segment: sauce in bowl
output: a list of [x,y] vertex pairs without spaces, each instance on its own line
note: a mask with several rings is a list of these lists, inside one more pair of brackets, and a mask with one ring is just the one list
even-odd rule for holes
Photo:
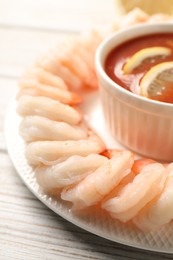
[[124,88],[136,94],[140,95],[156,100],[169,103],[173,103],[173,33],[161,33],[159,34],[155,34],[147,35],[130,40],[118,46],[110,52],[105,62],[105,70],[108,76],[119,85]]

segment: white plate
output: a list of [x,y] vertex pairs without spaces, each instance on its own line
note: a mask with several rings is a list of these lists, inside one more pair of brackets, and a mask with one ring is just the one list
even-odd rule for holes
[[[99,236],[119,243],[138,248],[160,252],[173,253],[173,224],[170,224],[162,228],[156,232],[144,233],[133,227],[114,220],[103,211],[95,207],[92,211],[85,210],[80,213],[81,214],[70,211],[70,204],[66,203],[60,199],[54,199],[43,192],[38,185],[34,176],[34,170],[28,164],[25,158],[24,151],[25,145],[18,133],[18,128],[20,120],[16,113],[16,105],[14,100],[10,105],[7,113],[5,126],[6,140],[9,154],[18,174],[26,185],[37,198],[56,213],[72,223],[90,232]],[[121,147],[115,140],[111,139],[105,126],[99,101],[98,93],[87,94],[84,103],[81,108],[84,114],[93,128],[101,135],[109,148],[117,148]]]

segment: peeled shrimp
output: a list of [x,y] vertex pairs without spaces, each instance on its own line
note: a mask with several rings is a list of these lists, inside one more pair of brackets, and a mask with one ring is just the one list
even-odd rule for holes
[[132,171],[135,175],[139,174],[144,167],[149,164],[157,162],[153,160],[148,158],[141,158],[143,159],[139,159],[135,160],[131,170],[132,170]]
[[70,125],[64,122],[59,122],[51,120],[50,119],[38,116],[26,116],[22,121],[19,128],[19,132],[23,139],[28,142],[46,140],[58,140],[62,141],[67,140],[73,140],[86,139],[88,135],[88,129],[83,125]]
[[64,187],[71,184],[78,182],[83,178],[94,171],[109,160],[105,157],[97,154],[91,154],[85,157],[75,155],[60,163],[50,166],[46,166],[38,167],[36,170],[36,176],[37,180],[41,187],[45,190],[51,190]]
[[[94,60],[93,53],[92,54],[89,48],[86,48],[86,42],[81,39],[81,37],[79,37],[79,38],[71,40],[70,42],[68,41],[65,42],[66,46],[70,49],[68,51],[72,53],[74,53],[83,60],[88,67],[88,68],[91,72],[95,74]],[[89,74],[90,76],[90,73]]]
[[23,95],[40,96],[51,98],[59,101],[65,104],[69,104],[70,105],[80,103],[82,99],[78,94],[72,92],[65,89],[61,89],[54,87],[42,84],[33,80],[24,79],[20,81],[20,84],[21,88],[18,94],[18,98],[19,97]]
[[45,117],[54,120],[66,122],[70,124],[77,124],[81,121],[82,116],[78,111],[71,107],[49,98],[45,97],[22,96],[21,96],[18,102],[18,105],[17,110],[18,114],[22,116],[37,115]]
[[59,77],[67,84],[68,88],[73,89],[78,89],[83,88],[84,84],[81,79],[74,74],[70,69],[66,67],[61,65],[55,57],[53,53],[50,50],[49,52],[37,60],[35,65],[38,67],[42,68],[50,73],[51,73]]
[[77,77],[81,79],[84,85],[85,86],[96,87],[97,85],[97,81],[96,74],[90,69],[86,63],[82,58],[80,55],[74,55],[69,46],[65,44],[62,45],[64,46],[59,47],[61,48],[61,52],[59,52],[59,48],[55,48],[52,51],[53,54],[57,60],[61,65],[62,66],[67,68],[74,73]]
[[88,86],[94,88],[98,87],[96,73],[95,74],[94,58],[96,49],[101,42],[105,38],[102,34],[102,30],[93,30],[82,34],[74,40],[71,40],[69,45],[67,41],[53,49],[49,51],[46,55],[42,56],[36,63],[36,65],[62,78],[69,87],[73,89],[79,89]]
[[103,203],[102,207],[109,212],[110,212],[111,216],[123,222],[127,222],[137,215],[137,213],[153,199],[161,193],[164,187],[167,176],[165,167],[161,164],[157,163],[152,163],[154,164],[149,164],[143,168],[141,172],[134,179],[134,180],[123,188],[119,195],[114,198],[112,198]]
[[125,27],[130,26],[145,22],[147,22],[149,18],[149,14],[148,16],[145,12],[138,8],[135,8],[126,15],[123,17],[122,18],[120,22],[120,29],[123,28],[127,28]]
[[[59,77],[54,75],[55,74],[50,73],[42,68],[36,67],[33,66],[27,70],[26,71],[23,76],[22,79],[35,81],[35,82],[50,86],[56,87],[60,89],[68,89],[68,88],[64,81]],[[19,86],[21,87],[20,80],[19,82]]]
[[122,151],[124,152],[117,153],[109,160],[92,173],[85,178],[80,183],[75,186],[71,188],[64,189],[64,190],[61,194],[61,198],[64,200],[71,201],[74,205],[74,207],[78,208],[82,208],[97,204],[100,201],[116,187],[125,176],[129,174],[131,167],[133,163],[133,154],[128,151]]
[[167,167],[167,171],[168,175],[166,184],[164,189],[161,194],[157,199],[157,200],[152,203],[148,206],[136,216],[133,220],[134,223],[141,229],[147,231],[151,230],[156,229],[170,222],[173,218],[173,163],[172,163]]
[[83,47],[84,48],[91,51],[89,52],[93,55],[95,52],[98,46],[101,42],[102,40],[103,42],[104,36],[102,34],[102,28],[97,28],[95,29],[87,30],[81,33],[80,38],[80,43]]
[[84,156],[88,155],[92,153],[101,153],[105,148],[105,146],[99,138],[99,137],[95,135],[91,135],[88,139],[83,140],[79,140],[73,141],[75,140],[63,141],[41,141],[33,142],[27,145],[26,148],[25,154],[28,161],[31,165],[38,165],[42,163],[47,165],[50,164],[54,163],[60,159],[60,160],[65,159],[73,155],[79,155]]
[[169,15],[158,13],[159,14],[155,14],[150,17],[149,16],[148,22],[152,23],[155,22],[164,22],[165,20],[165,22],[169,21],[171,17]]

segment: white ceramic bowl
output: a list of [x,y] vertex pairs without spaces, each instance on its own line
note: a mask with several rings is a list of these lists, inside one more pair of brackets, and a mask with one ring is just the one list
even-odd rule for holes
[[153,100],[136,95],[120,86],[116,83],[105,73],[104,66],[105,60],[112,49],[126,41],[137,37],[157,33],[173,32],[173,24],[163,23],[158,24],[138,25],[111,35],[111,36],[103,41],[97,50],[96,55],[96,71],[98,76],[101,96],[102,104],[106,122],[111,134],[121,143],[128,148],[146,157],[164,161],[173,161],[173,104],[166,103]]

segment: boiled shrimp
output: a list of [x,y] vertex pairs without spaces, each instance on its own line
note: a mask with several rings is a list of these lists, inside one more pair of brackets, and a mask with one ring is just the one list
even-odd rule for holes
[[153,160],[149,158],[141,158],[143,159],[139,159],[135,160],[131,170],[132,170],[132,172],[136,175],[140,173],[141,171],[145,166],[156,162],[156,161]]
[[[87,86],[93,88],[98,87],[97,79],[95,71],[94,58],[95,53],[96,49],[101,42],[105,38],[102,34],[102,30],[92,30],[82,34],[74,40],[71,40],[69,45],[67,41],[55,48],[50,50],[47,54],[43,56],[36,62],[36,66],[43,68],[48,71],[62,78],[68,86],[72,89],[80,89]],[[61,49],[61,52],[58,51]]]
[[163,190],[167,176],[166,170],[163,165],[158,163],[153,163],[155,164],[150,164],[144,167],[140,173],[134,178],[132,182],[125,186],[122,190],[119,195],[114,198],[112,198],[107,201],[103,203],[102,207],[111,214],[112,217],[117,219],[123,222],[127,222],[137,215],[138,212],[152,200],[160,194]]
[[71,201],[73,203],[74,207],[78,209],[94,205],[98,203],[117,186],[124,177],[129,174],[134,159],[132,153],[128,151],[122,151],[124,152],[117,153],[109,160],[100,167],[97,170],[90,174],[85,178],[80,183],[73,187],[62,190],[61,197],[63,200]]
[[157,13],[159,14],[155,14],[150,17],[149,17],[148,21],[149,23],[158,22],[165,22],[170,21],[170,17],[171,18],[169,15],[163,14]]
[[70,69],[66,67],[61,65],[58,61],[53,54],[51,50],[50,51],[41,57],[35,62],[35,66],[38,67],[42,68],[50,73],[51,73],[61,78],[70,89],[78,89],[83,88],[84,84],[81,79],[74,74]]
[[68,89],[68,87],[63,80],[59,77],[51,73],[50,73],[42,68],[36,67],[34,66],[26,70],[24,74],[19,82],[19,87],[21,87],[20,81],[24,79],[25,80],[31,81],[36,83],[40,82],[39,83],[50,86],[56,87],[60,89]]
[[51,120],[50,119],[38,116],[26,116],[22,121],[19,128],[19,132],[23,139],[27,142],[39,141],[44,140],[57,140],[61,141],[70,140],[75,140],[86,139],[88,135],[88,131],[87,127],[83,124],[75,125],[70,125],[64,122],[60,122]]
[[145,12],[138,8],[135,8],[126,15],[121,19],[119,25],[119,29],[125,28],[131,26],[141,23],[147,22],[149,18],[149,14],[148,16]]
[[53,120],[66,122],[70,124],[77,124],[81,121],[82,115],[75,109],[71,107],[56,100],[56,101],[52,99],[45,97],[22,96],[21,96],[18,102],[17,111],[19,115],[24,116],[36,115],[45,117]]
[[25,154],[28,161],[31,165],[36,165],[43,164],[47,165],[52,164],[59,160],[63,160],[73,155],[77,155],[86,156],[92,153],[96,153],[98,154],[102,152],[105,148],[105,146],[99,137],[93,134],[86,139],[82,140],[57,141],[39,141],[33,142],[27,145],[25,150]]
[[46,166],[38,167],[36,170],[36,176],[37,180],[40,185],[44,190],[51,191],[54,189],[62,188],[80,181],[89,174],[91,173],[109,160],[105,157],[97,154],[91,154],[85,157],[75,155],[70,157],[66,160],[60,163],[55,164],[51,166]]
[[65,89],[61,89],[46,85],[40,83],[33,80],[30,80],[24,79],[20,81],[20,84],[21,88],[18,94],[18,98],[21,96],[26,95],[37,96],[41,96],[46,97],[57,100],[65,104],[73,105],[76,104],[81,103],[82,99],[78,94],[72,92]]
[[165,185],[164,189],[159,197],[138,214],[133,220],[136,226],[145,231],[153,230],[157,229],[166,224],[170,222],[173,218],[173,202],[172,204],[173,198],[173,163],[171,163],[167,168],[168,178],[167,176],[167,181]]
[[90,69],[86,63],[80,56],[81,55],[73,55],[70,48],[64,44],[63,45],[61,48],[61,52],[59,52],[57,48],[54,48],[52,51],[53,54],[57,60],[61,65],[62,66],[67,68],[74,73],[77,77],[81,79],[84,85],[85,86],[96,87],[97,85],[97,81],[96,74],[91,70]]
[[88,67],[88,68],[91,72],[95,74],[94,59],[93,55],[90,50],[91,49],[84,47],[86,46],[84,41],[81,40],[81,37],[80,37],[73,39],[69,42],[70,41],[66,41],[65,44],[69,50],[67,52],[74,53],[83,60]]

